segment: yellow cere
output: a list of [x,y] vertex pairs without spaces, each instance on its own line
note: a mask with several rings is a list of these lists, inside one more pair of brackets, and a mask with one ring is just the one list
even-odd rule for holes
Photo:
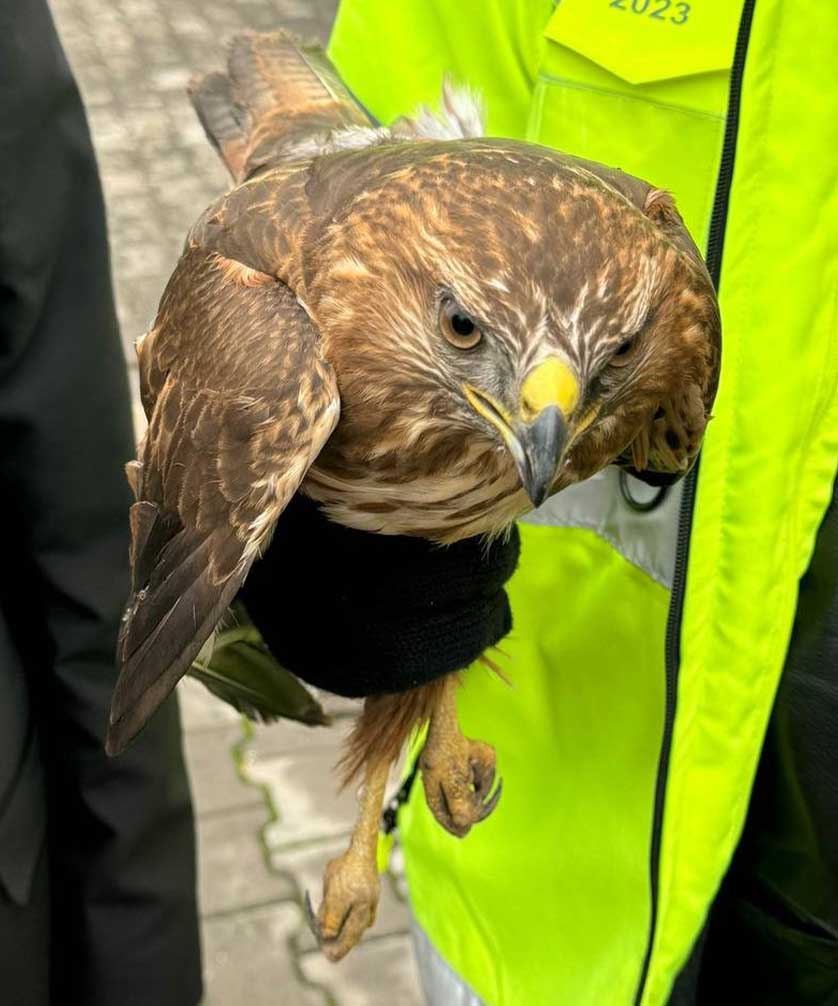
[[579,399],[580,389],[579,380],[569,365],[558,356],[550,356],[537,365],[524,380],[521,391],[521,417],[529,423],[546,408],[552,406],[558,407],[566,419],[571,415]]

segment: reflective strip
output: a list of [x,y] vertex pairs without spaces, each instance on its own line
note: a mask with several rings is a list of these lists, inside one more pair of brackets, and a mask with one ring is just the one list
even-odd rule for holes
[[[626,559],[669,590],[672,586],[677,534],[677,523],[682,489],[680,482],[669,489],[655,508],[644,512],[633,508],[626,499],[620,487],[620,471],[612,466],[580,484],[566,489],[551,498],[524,520],[533,524],[591,530],[607,542]],[[631,498],[644,502],[658,492],[635,478],[624,475]]]
[[476,995],[449,966],[432,945],[424,932],[415,920],[411,920],[411,928],[416,962],[426,1003],[426,1006],[485,1006],[485,1002]]

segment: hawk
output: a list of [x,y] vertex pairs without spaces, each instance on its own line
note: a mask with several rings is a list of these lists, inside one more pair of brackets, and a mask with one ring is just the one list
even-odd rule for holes
[[[322,51],[283,33],[238,35],[231,44],[227,71],[200,76],[189,87],[193,105],[233,178],[233,187],[198,218],[166,288],[152,329],[136,344],[148,430],[128,473],[137,499],[131,511],[133,585],[119,640],[120,677],[114,694],[107,746],[112,754],[124,748],[175,686],[231,604],[295,492],[317,501],[331,519],[352,528],[450,543],[467,537],[500,535],[533,506],[612,463],[658,473],[685,473],[699,449],[715,393],[720,359],[720,320],[711,280],[669,194],[624,173],[522,141],[484,138],[480,103],[469,91],[446,84],[439,114],[424,109],[385,128],[374,124],[351,96]],[[377,825],[389,766],[415,726],[430,722],[421,764],[428,803],[443,827],[461,836],[496,804],[493,749],[459,734],[454,703],[455,675],[409,693],[368,698],[350,743],[348,775],[363,774],[360,817],[348,851],[328,865],[316,929],[327,957],[339,960],[372,922],[379,892],[374,860]]]

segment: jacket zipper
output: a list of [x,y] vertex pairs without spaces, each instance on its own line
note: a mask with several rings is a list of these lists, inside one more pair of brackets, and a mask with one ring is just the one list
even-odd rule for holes
[[[658,917],[660,856],[667,781],[677,703],[681,648],[681,631],[692,522],[700,463],[700,456],[684,481],[678,523],[673,581],[665,637],[665,698],[664,721],[657,773],[650,850],[650,888],[651,904],[649,932],[634,1006],[640,1006],[648,978]],[[736,150],[743,75],[754,9],[756,0],[745,0],[740,20],[731,71],[728,105],[721,157],[707,243],[706,264],[715,288],[719,290],[724,241]]]

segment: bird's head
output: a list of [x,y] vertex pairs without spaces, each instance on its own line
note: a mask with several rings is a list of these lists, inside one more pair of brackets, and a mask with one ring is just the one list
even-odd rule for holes
[[537,147],[493,141],[431,145],[426,160],[390,171],[355,199],[347,213],[325,233],[329,263],[313,286],[311,302],[339,378],[346,435],[358,444],[367,436],[371,454],[403,452],[413,465],[432,455],[445,460],[469,443],[492,446],[512,459],[528,498],[537,506],[553,491],[586,477],[618,458],[637,467],[683,474],[698,450],[715,391],[719,352],[719,318],[711,281],[668,196],[615,171],[616,186],[579,163]]

